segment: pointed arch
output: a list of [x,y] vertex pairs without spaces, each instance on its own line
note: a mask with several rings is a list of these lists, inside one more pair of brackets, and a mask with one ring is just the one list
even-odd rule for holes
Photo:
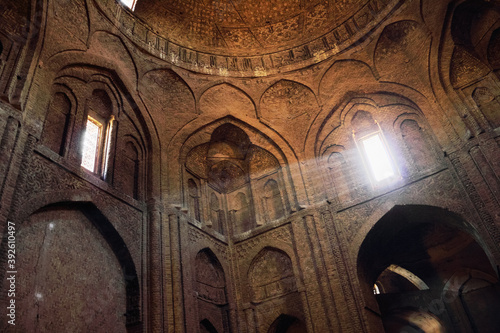
[[211,322],[207,319],[206,318],[201,321],[200,322],[200,333],[218,333],[218,332]]
[[61,156],[65,156],[68,152],[69,146],[73,132],[77,103],[76,98],[72,92],[66,85],[54,84],[52,96],[48,107],[41,138],[42,143]]
[[[271,298],[287,294],[297,290],[297,286],[291,259],[286,253],[276,248],[268,247],[264,247],[252,260],[247,274],[249,283],[252,290],[252,302],[259,303]],[[273,289],[268,287],[273,285]]]
[[[126,301],[126,325],[132,330],[136,328],[140,323],[141,319],[140,310],[140,285],[139,278],[133,258],[127,245],[112,223],[92,201],[86,201],[92,197],[84,193],[64,193],[65,198],[54,195],[50,196],[44,195],[45,201],[39,198],[35,198],[30,202],[25,203],[25,209],[20,215],[15,217],[18,222],[19,229],[29,225],[26,221],[32,216],[39,212],[51,212],[63,221],[67,218],[64,212],[70,212],[66,215],[72,216],[71,212],[76,212],[85,217],[100,234],[111,249],[119,264],[125,287]],[[1,247],[0,252],[5,252],[6,248]],[[67,201],[67,199],[77,199],[74,201]],[[48,228],[53,228],[49,224]]]
[[205,299],[220,305],[227,303],[226,292],[226,277],[222,266],[215,254],[208,248],[204,248],[198,252],[195,258],[195,271],[196,287],[199,298]]
[[289,315],[281,314],[271,325],[268,330],[268,333],[306,333],[307,331],[305,324],[297,318]]
[[[471,262],[487,274],[496,275],[491,259],[491,250],[486,248],[474,228],[459,215],[438,207],[419,205],[403,205],[393,207],[376,222],[366,234],[359,248],[357,260],[359,282],[366,304],[373,309],[379,309],[383,318],[390,319],[390,312],[398,307],[411,306],[418,308],[429,308],[438,302],[450,302],[446,295],[441,299],[425,296],[432,294],[441,294],[453,272],[469,266]],[[372,295],[375,282],[384,288],[386,295]],[[442,321],[445,311],[437,313]],[[450,309],[452,317],[460,314]],[[410,295],[421,295],[418,299]]]
[[170,203],[183,203],[182,181],[182,167],[185,163],[187,154],[196,146],[204,142],[209,142],[213,130],[223,124],[230,123],[242,129],[248,136],[251,142],[257,142],[260,148],[264,149],[271,153],[278,161],[283,171],[283,178],[286,190],[290,197],[290,201],[294,210],[299,209],[300,204],[307,201],[306,192],[302,177],[302,172],[296,154],[284,140],[275,132],[271,129],[264,126],[257,121],[253,121],[245,122],[231,116],[227,116],[207,123],[206,121],[199,118],[188,124],[175,135],[168,145],[167,153],[171,160],[180,162],[168,164],[169,172],[168,187],[171,194],[169,197]]
[[220,262],[214,253],[210,248],[202,248],[196,255],[194,264],[195,270],[194,274],[197,309],[201,332],[226,332],[229,326],[228,305],[228,301],[226,281],[224,270]]

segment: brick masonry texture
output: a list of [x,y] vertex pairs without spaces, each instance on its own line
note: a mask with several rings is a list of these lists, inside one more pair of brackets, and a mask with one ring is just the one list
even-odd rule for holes
[[[422,0],[180,1],[138,0],[134,13],[116,0],[3,0],[0,8],[0,330],[4,332],[114,332],[253,333],[394,332],[500,332],[497,310],[500,306],[500,2],[477,0]],[[364,139],[379,136],[393,169],[391,177],[377,182],[364,148]],[[90,118],[101,125],[93,171],[81,166],[85,127]],[[12,248],[12,222],[15,226],[15,273],[8,267]],[[13,299],[16,303],[14,327],[6,313]],[[9,278],[16,276],[15,297]]]

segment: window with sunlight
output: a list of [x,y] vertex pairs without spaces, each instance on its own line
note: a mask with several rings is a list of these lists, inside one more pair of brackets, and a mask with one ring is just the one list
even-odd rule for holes
[[85,168],[90,171],[95,172],[97,159],[99,154],[99,148],[102,130],[102,124],[96,120],[89,116],[87,119],[86,128],[83,141],[82,160],[81,166]]
[[360,140],[363,147],[364,154],[373,177],[376,182],[379,182],[393,177],[396,173],[393,166],[389,153],[380,133],[376,134]]
[[121,3],[127,6],[130,10],[134,11],[137,0],[120,0]]

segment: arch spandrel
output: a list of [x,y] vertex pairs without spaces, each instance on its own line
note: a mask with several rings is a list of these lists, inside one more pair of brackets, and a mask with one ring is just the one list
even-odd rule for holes
[[256,118],[256,109],[253,100],[244,92],[240,89],[232,85],[225,83],[224,83],[211,87],[204,92],[200,98],[199,103],[199,107],[200,113],[220,117],[228,116]]

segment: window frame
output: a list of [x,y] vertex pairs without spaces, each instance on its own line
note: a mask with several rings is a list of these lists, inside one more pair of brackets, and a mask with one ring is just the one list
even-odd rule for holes
[[[377,125],[378,130],[363,135],[357,138],[354,130],[352,135],[362,160],[365,171],[367,173],[373,188],[375,189],[386,186],[395,182],[396,181],[401,179],[401,177],[399,169],[390,147],[387,142],[384,134],[379,124],[375,121]],[[387,161],[392,169],[393,174],[389,176],[382,179],[377,179],[376,171],[371,163],[369,158],[365,147],[364,142],[365,141],[374,137],[378,136],[387,157]]]
[[[87,171],[100,176],[104,180],[106,180],[110,164],[110,160],[113,147],[112,147],[114,123],[115,118],[111,114],[108,119],[104,119],[91,109],[90,108],[85,118],[82,137],[80,166]],[[97,146],[94,158],[95,158],[94,166],[93,170],[86,168],[83,164],[85,145],[86,142],[85,137],[87,129],[87,125],[89,121],[99,126],[99,132],[96,146]]]
[[119,2],[130,10],[133,11],[135,10],[135,7],[137,3],[137,0],[132,0],[128,2],[126,1],[128,0],[119,0]]

